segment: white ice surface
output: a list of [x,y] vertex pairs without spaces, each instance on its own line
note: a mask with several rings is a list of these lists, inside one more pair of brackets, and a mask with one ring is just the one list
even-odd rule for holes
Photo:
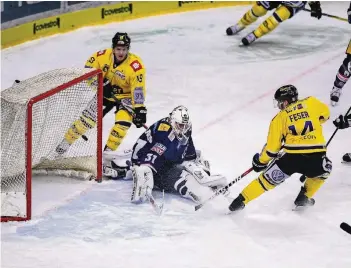
[[[351,167],[340,164],[342,154],[351,151],[350,130],[339,131],[330,145],[327,155],[333,160],[333,173],[316,195],[316,206],[301,214],[291,211],[292,203],[300,189],[299,175],[292,177],[279,187],[249,204],[243,212],[235,215],[225,215],[229,203],[220,197],[198,212],[194,212],[192,203],[173,195],[166,195],[164,216],[156,217],[149,203],[137,206],[129,204],[131,183],[127,181],[109,182],[98,184],[61,178],[39,178],[34,183],[33,220],[26,223],[1,223],[1,264],[3,268],[46,267],[66,267],[84,268],[107,267],[129,268],[140,267],[161,268],[184,267],[198,268],[267,267],[273,268],[318,267],[351,267],[351,237],[338,227],[342,221],[351,222]],[[261,149],[265,141],[270,120],[277,112],[272,103],[272,95],[279,86],[289,83],[296,85],[301,97],[314,95],[327,103],[336,72],[345,56],[344,52],[351,35],[350,24],[326,17],[319,21],[302,12],[249,47],[239,47],[240,38],[259,24],[254,24],[238,36],[225,37],[225,29],[239,19],[249,7],[233,7],[163,16],[82,29],[69,33],[46,38],[3,50],[1,57],[2,66],[1,81],[2,89],[10,86],[15,79],[24,79],[51,69],[84,65],[85,60],[94,52],[109,46],[115,31],[126,31],[131,35],[133,52],[141,55],[147,67],[147,88],[148,124],[168,114],[172,107],[181,104],[188,106],[193,120],[195,145],[210,159],[213,170],[224,174],[231,180],[250,167],[252,155]],[[351,81],[346,86],[339,106],[331,109],[332,119],[347,110],[351,103]],[[340,3],[323,3],[325,12],[345,17],[348,2]],[[252,173],[231,188],[234,198],[257,174]],[[121,149],[130,147],[143,130],[132,128]],[[113,122],[113,113],[104,119],[104,135],[106,139]],[[326,139],[333,133],[334,127],[330,119],[324,126]],[[160,192],[154,195],[160,201]]]

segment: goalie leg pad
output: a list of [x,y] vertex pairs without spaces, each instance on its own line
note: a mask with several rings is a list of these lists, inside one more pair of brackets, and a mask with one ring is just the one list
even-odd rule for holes
[[133,176],[133,188],[131,198],[131,202],[137,204],[141,203],[145,201],[147,197],[147,194],[151,195],[151,192],[154,186],[153,172],[152,171],[150,167],[146,165],[142,165],[140,166],[134,166],[131,168]]
[[181,165],[182,170],[180,174],[174,184],[174,188],[182,197],[190,199],[197,203],[200,203],[204,200],[212,195],[213,193],[212,187],[216,188],[217,187],[219,188],[225,186],[227,182],[226,178],[220,175],[215,175],[209,176],[202,168],[198,166],[193,162],[186,162]]
[[196,150],[196,156],[195,163],[199,166],[201,166],[205,172],[209,175],[210,175],[210,165],[209,161],[204,158],[202,152],[200,150]]
[[182,164],[184,168],[198,183],[199,184],[208,187],[218,187],[225,186],[227,182],[226,178],[224,176],[216,175],[211,176],[204,170],[203,166],[196,163],[196,162],[187,161]]
[[213,191],[209,187],[199,184],[197,180],[187,171],[183,170],[178,180],[174,183],[174,188],[181,196],[185,198],[190,199],[197,203],[200,203],[207,198],[213,194]]

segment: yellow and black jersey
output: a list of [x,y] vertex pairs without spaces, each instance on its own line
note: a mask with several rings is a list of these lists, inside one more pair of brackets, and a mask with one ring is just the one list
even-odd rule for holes
[[[112,94],[118,99],[131,98],[132,108],[144,106],[146,92],[145,85],[145,67],[140,57],[132,53],[128,53],[127,58],[122,62],[118,64],[116,63],[112,47],[95,53],[88,59],[85,65],[86,68],[94,68],[102,70],[104,78],[109,80],[113,89]],[[111,101],[115,101],[114,98],[106,98]]]
[[276,157],[281,149],[288,153],[310,153],[326,151],[325,140],[323,135],[322,124],[330,118],[330,112],[328,106],[314,97],[309,97],[291,104],[277,114],[272,120],[270,126],[266,145],[263,149],[259,160],[263,163],[268,163],[272,158]]

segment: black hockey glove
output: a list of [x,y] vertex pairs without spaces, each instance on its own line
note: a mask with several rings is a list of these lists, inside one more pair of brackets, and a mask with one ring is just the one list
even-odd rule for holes
[[267,164],[264,164],[259,161],[259,153],[256,153],[253,158],[252,163],[253,170],[256,172],[259,172],[263,170],[267,167]]
[[351,114],[347,116],[340,115],[337,119],[333,121],[333,123],[336,127],[340,129],[344,129],[350,127],[351,118]]
[[320,3],[320,1],[311,1],[310,0],[309,5],[311,9],[311,17],[314,17],[318,19],[319,20],[322,16],[322,11]]
[[348,16],[348,21],[350,25],[351,23],[351,5],[350,3],[350,7],[347,12]]
[[104,78],[103,83],[103,106],[107,107],[111,107],[115,106],[115,102],[110,100],[108,100],[108,98],[112,98],[113,87],[108,79]]
[[134,111],[133,122],[137,128],[139,128],[143,126],[146,122],[147,109],[144,107],[138,107],[134,109]]

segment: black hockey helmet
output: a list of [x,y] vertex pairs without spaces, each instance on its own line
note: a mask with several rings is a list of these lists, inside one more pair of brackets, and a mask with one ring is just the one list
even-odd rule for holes
[[295,86],[291,85],[285,85],[277,89],[274,95],[274,99],[277,101],[279,109],[283,109],[286,108],[282,106],[285,101],[286,101],[290,104],[297,101],[298,99],[298,92]]
[[129,50],[131,42],[131,38],[129,37],[127,33],[117,32],[113,38],[112,39],[112,48],[114,48],[118,46],[126,46]]

